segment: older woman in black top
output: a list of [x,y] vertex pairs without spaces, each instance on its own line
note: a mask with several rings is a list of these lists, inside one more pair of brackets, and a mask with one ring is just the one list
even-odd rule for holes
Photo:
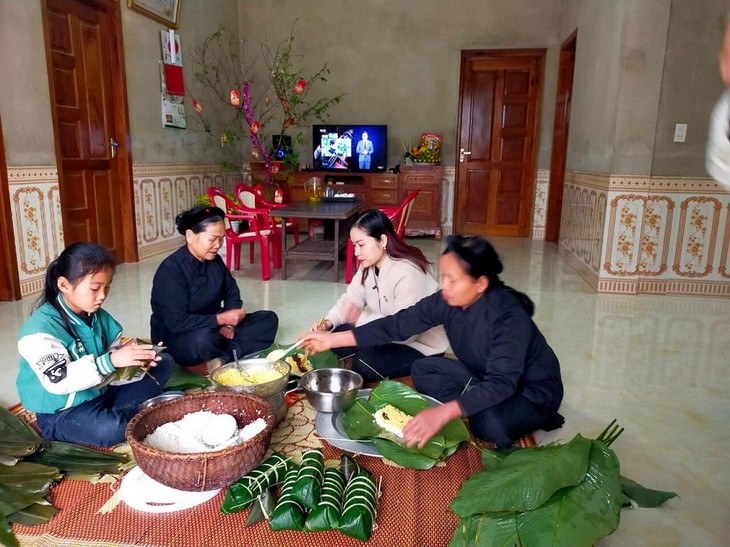
[[564,396],[558,359],[531,318],[535,307],[529,297],[505,285],[499,277],[503,267],[493,247],[482,237],[450,236],[439,262],[441,291],[398,313],[345,332],[335,333],[314,332],[305,336],[305,346],[313,352],[346,345],[368,346],[405,339],[438,325],[443,325],[457,360],[436,356],[426,357],[413,362],[411,376],[416,389],[445,403],[422,411],[404,427],[404,438],[407,444],[421,447],[451,419],[467,416],[473,434],[479,438],[495,442],[499,447],[507,447],[515,440],[536,429],[555,429],[565,421],[557,412]]
[[185,367],[207,361],[209,371],[232,359],[233,349],[240,356],[255,352],[270,346],[274,341],[278,326],[278,318],[273,311],[246,312],[243,308],[239,289],[236,282],[218,254],[225,237],[224,212],[218,207],[196,207],[177,216],[176,223],[178,231],[185,236],[187,244],[161,262],[154,278],[151,299],[152,312],[151,335],[154,343],[163,342],[177,362]]

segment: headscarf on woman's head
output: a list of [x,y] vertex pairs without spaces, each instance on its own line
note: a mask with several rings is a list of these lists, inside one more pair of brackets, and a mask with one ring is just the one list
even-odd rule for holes
[[188,228],[195,233],[199,233],[205,230],[206,226],[210,224],[223,221],[225,217],[225,213],[222,209],[212,206],[196,206],[191,209],[178,214],[175,220],[178,232],[184,236]]

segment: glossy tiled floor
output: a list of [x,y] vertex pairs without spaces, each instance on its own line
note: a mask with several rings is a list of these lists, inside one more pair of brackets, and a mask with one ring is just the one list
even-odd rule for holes
[[[555,246],[527,240],[494,239],[505,265],[504,280],[509,284],[528,293],[536,303],[536,321],[561,360],[566,393],[562,409],[567,424],[557,432],[542,435],[541,441],[568,440],[577,433],[594,437],[615,417],[626,430],[613,446],[622,464],[622,474],[649,487],[675,491],[681,496],[658,509],[623,510],[619,530],[599,544],[607,546],[640,545],[687,546],[727,545],[730,532],[730,464],[730,300],[682,297],[598,296],[556,252]],[[301,262],[290,269],[288,281],[277,279],[261,283],[256,265],[236,273],[247,310],[265,308],[277,311],[281,321],[278,341],[290,342],[326,311],[346,286],[331,282],[331,267]],[[149,294],[152,278],[161,257],[119,267],[106,308],[124,325],[128,335],[148,336]],[[33,298],[16,303],[0,303],[0,349],[7,358],[0,372],[0,403],[7,406],[17,401],[14,381],[17,367],[16,330],[32,308]],[[438,255],[441,243],[426,239],[413,240],[434,260]]]

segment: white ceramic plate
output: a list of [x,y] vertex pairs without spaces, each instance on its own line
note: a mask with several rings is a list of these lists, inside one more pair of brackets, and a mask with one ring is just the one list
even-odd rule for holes
[[[347,452],[375,457],[382,457],[371,440],[365,440],[357,441],[349,439],[343,424],[343,412],[328,413],[318,412],[316,417],[315,424],[316,430],[321,438],[333,446]],[[367,399],[371,393],[371,389],[361,389],[358,393],[357,399]],[[426,395],[421,395],[434,404],[440,404],[439,401]]]

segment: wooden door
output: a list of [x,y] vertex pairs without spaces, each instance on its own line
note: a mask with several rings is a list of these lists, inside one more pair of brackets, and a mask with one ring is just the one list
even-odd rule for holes
[[530,233],[537,145],[538,115],[545,50],[462,51],[458,139],[456,147],[455,229],[457,233],[476,235],[526,236]]
[[545,241],[552,242],[558,242],[561,216],[566,162],[572,92],[577,36],[577,30],[562,44],[560,53],[553,132],[551,156],[550,179],[547,205]]
[[80,2],[76,0],[45,0],[45,24],[52,108],[54,123],[65,244],[86,240],[96,242],[109,249],[118,261],[136,260],[136,240],[127,139],[117,136],[126,134],[126,100],[121,55],[120,22],[118,16],[119,4],[110,0]]

